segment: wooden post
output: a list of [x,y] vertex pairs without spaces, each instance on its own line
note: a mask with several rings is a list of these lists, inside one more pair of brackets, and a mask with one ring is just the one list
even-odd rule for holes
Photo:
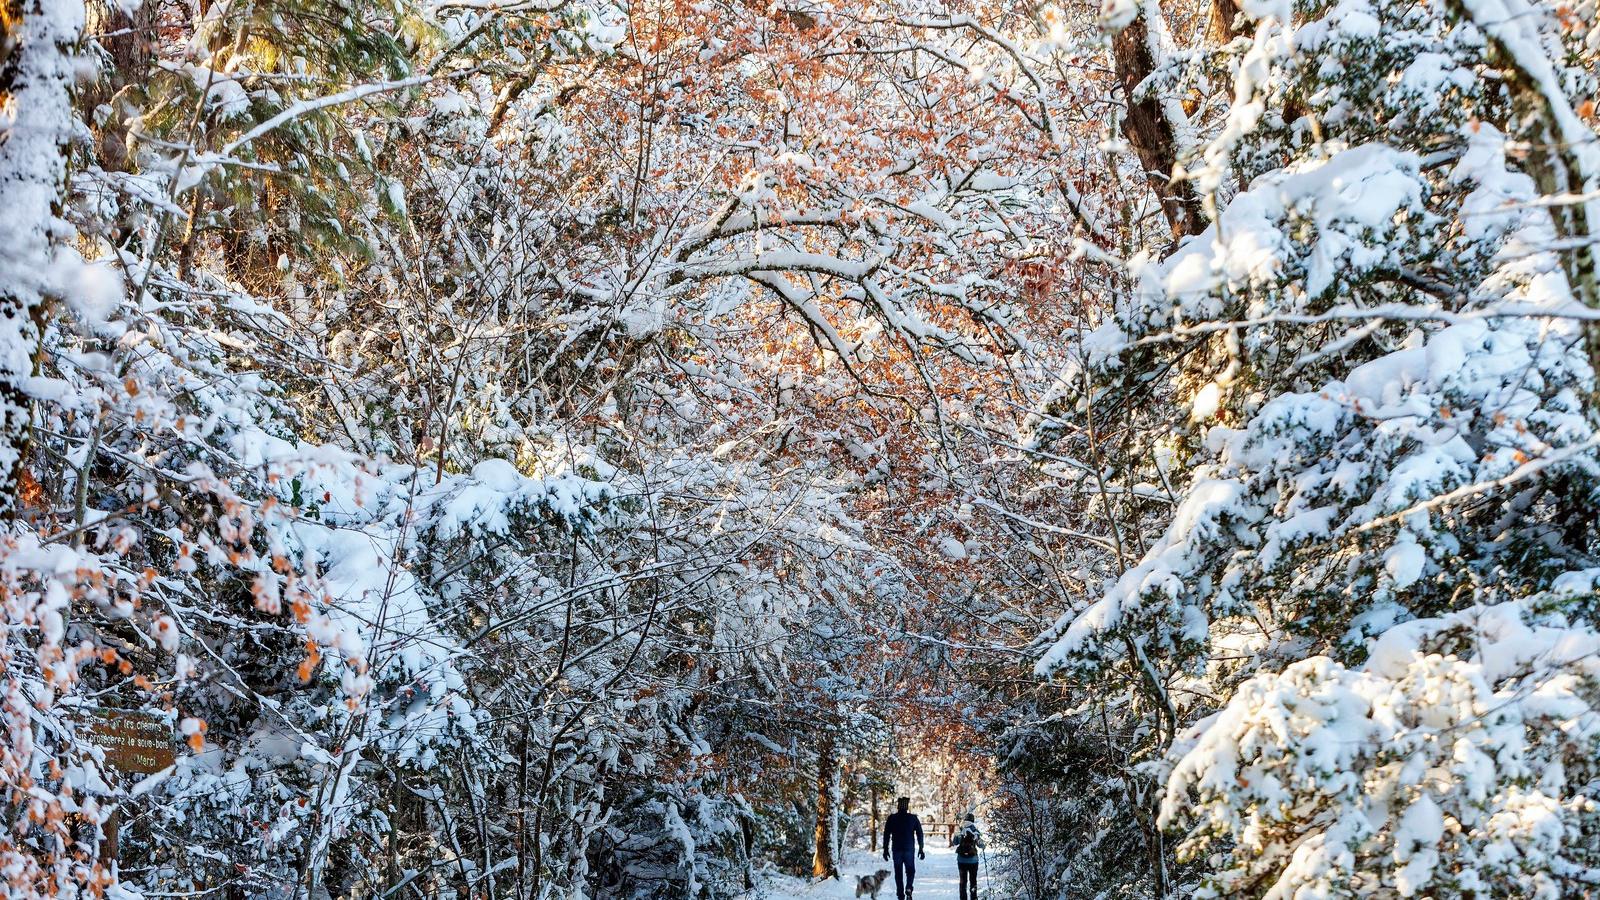
[[120,806],[114,808],[102,826],[102,835],[99,852],[99,858],[107,867],[113,875],[117,872],[119,857]]

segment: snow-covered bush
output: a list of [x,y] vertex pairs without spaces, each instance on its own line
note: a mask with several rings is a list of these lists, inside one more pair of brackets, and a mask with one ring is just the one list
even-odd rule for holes
[[1575,588],[1592,607],[1594,573],[1577,573],[1551,594],[1412,621],[1391,628],[1376,641],[1368,665],[1352,669],[1321,655],[1252,678],[1178,746],[1162,815],[1196,817],[1190,852],[1203,854],[1208,841],[1221,839],[1234,849],[1224,867],[1207,873],[1200,896],[1232,896],[1269,889],[1279,895],[1517,896],[1559,898],[1590,879],[1600,859],[1600,806],[1593,789],[1600,768],[1600,630],[1569,616]]

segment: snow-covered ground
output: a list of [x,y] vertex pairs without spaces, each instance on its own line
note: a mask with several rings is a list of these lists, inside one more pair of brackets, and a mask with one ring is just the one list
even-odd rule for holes
[[[797,879],[783,879],[769,884],[764,900],[836,900],[840,898],[854,898],[857,878],[880,869],[891,869],[890,865],[864,851],[852,851],[846,860],[841,878],[812,885]],[[945,846],[942,837],[927,841],[927,859],[918,863],[915,890],[915,900],[958,900],[958,878],[955,852]],[[894,900],[896,895],[892,873],[885,881],[878,900]],[[987,887],[980,878],[980,890]]]

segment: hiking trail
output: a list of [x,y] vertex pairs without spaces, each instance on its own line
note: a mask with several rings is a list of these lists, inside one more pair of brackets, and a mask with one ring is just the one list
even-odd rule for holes
[[[891,874],[885,881],[878,900],[895,900],[895,889],[891,865],[866,851],[853,849],[847,853],[839,880],[830,879],[814,885],[807,885],[797,880],[788,880],[774,885],[763,900],[853,900],[858,877],[882,869],[891,869]],[[918,862],[915,884],[915,900],[958,900],[958,878],[955,851],[945,845],[946,839],[942,836],[931,836],[926,845],[927,859]],[[986,896],[987,880],[980,869],[980,896]]]

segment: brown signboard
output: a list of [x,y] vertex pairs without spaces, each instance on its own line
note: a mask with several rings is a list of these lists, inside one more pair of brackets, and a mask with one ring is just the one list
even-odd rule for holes
[[148,774],[160,771],[174,764],[176,758],[172,728],[163,716],[140,711],[96,708],[87,724],[91,742],[104,750],[106,765],[124,774]]

